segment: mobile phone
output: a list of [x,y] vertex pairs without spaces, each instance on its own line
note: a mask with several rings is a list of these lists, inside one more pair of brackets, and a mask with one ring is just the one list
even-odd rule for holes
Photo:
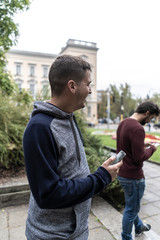
[[116,158],[112,164],[115,164],[122,160],[126,155],[126,154],[122,149],[117,155],[116,153]]

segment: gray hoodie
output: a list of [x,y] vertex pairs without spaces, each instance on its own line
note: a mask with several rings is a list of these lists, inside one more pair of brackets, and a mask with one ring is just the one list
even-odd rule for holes
[[31,194],[30,198],[28,216],[26,223],[26,235],[29,240],[36,240],[40,239],[47,240],[59,239],[78,240],[88,240],[88,218],[90,209],[91,197],[103,188],[107,184],[111,182],[111,176],[104,168],[100,167],[94,174],[90,174],[84,150],[81,134],[75,120],[74,114],[69,114],[64,112],[52,104],[45,102],[36,102],[29,122],[24,133],[23,142],[26,170],[31,190]]

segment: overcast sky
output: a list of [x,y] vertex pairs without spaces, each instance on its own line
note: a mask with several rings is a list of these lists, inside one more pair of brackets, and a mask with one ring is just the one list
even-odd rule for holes
[[16,15],[15,22],[19,24],[20,35],[17,46],[13,49],[27,50],[58,54],[69,38],[87,41],[96,42],[99,49],[97,56],[97,89],[107,89],[110,83],[114,84],[118,87],[126,82],[130,85],[133,96],[146,97],[147,94],[160,93],[160,0],[68,0],[33,0],[28,11]]

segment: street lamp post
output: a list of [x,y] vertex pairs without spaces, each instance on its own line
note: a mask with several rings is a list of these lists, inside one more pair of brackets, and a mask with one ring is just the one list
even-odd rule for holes
[[110,120],[110,91],[108,88],[107,93],[107,118],[108,126],[108,130],[110,127],[110,122],[109,124]]

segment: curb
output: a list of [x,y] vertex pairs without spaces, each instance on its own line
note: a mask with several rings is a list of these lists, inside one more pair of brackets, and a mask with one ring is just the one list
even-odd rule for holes
[[100,221],[111,234],[116,240],[120,240],[121,239],[120,235],[121,235],[122,215],[120,212],[119,212],[114,208],[106,201],[102,198],[98,196],[95,196],[92,201],[92,205],[91,210],[93,213]]
[[0,208],[3,208],[11,206],[15,206],[23,204],[28,204],[30,195],[30,190],[29,185],[26,181],[26,183],[9,182],[11,183],[5,184],[0,185]]
[[30,191],[29,190],[27,191],[23,191],[11,193],[0,194],[0,208],[3,208],[11,206],[15,206],[24,204],[28,204],[30,195]]
[[[122,214],[119,212],[114,208],[107,202],[102,198],[98,196],[94,196],[96,197],[93,197],[91,210],[92,212],[99,220],[111,234],[114,238],[116,240],[121,240],[122,222]],[[141,236],[137,236],[137,238],[134,233],[134,229],[133,227],[132,236],[133,240],[160,240],[160,236],[153,231],[151,230],[147,232],[144,232]]]

